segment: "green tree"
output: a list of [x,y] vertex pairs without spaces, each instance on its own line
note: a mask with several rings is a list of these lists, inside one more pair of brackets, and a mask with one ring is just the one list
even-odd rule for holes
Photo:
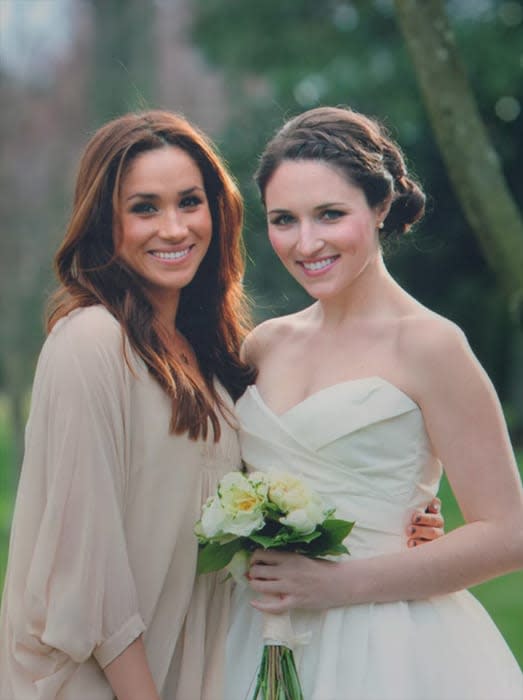
[[399,22],[414,65],[419,84],[434,132],[452,184],[468,222],[478,239],[484,255],[495,275],[519,330],[514,330],[512,350],[513,373],[510,392],[514,409],[521,421],[523,417],[523,301],[523,222],[520,212],[504,178],[499,157],[492,144],[479,112],[442,0],[395,0]]
[[442,0],[395,0],[399,22],[413,61],[418,81],[447,171],[469,224],[479,239],[483,252],[523,326],[523,221],[517,206],[506,185],[498,155],[492,145],[482,120],[466,74]]

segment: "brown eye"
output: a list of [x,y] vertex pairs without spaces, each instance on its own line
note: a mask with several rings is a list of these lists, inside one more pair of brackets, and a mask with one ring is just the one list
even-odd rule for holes
[[200,205],[203,201],[201,197],[195,195],[191,195],[183,198],[180,202],[180,208],[195,208]]

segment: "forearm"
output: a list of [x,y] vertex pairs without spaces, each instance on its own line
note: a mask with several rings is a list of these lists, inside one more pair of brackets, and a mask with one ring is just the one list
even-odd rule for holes
[[104,668],[104,672],[117,700],[161,700],[154,683],[147,660],[143,641],[140,636],[124,650],[120,655]]
[[366,559],[353,560],[337,565],[332,586],[342,592],[340,604],[352,604],[420,599],[448,593],[475,585],[481,582],[523,567],[523,538],[520,524],[518,532],[514,533],[514,523],[478,522],[465,525],[426,545],[397,553],[378,556]]

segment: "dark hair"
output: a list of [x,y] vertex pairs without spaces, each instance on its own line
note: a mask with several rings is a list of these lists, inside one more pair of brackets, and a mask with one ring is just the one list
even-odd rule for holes
[[[47,331],[51,330],[57,321],[74,309],[101,303],[117,318],[134,349],[172,400],[173,410],[170,430],[178,434],[188,431],[190,438],[206,437],[210,420],[216,441],[221,433],[213,401],[222,404],[212,380],[217,377],[235,400],[254,379],[254,371],[239,359],[240,343],[251,326],[242,281],[244,266],[244,253],[241,235],[243,220],[243,204],[239,191],[209,139],[180,115],[166,111],[152,110],[141,114],[128,114],[103,125],[89,141],[81,159],[76,184],[72,214],[65,237],[55,257],[55,268],[61,285],[50,301],[47,319]],[[142,280],[116,256],[113,234],[113,218],[116,211],[120,184],[132,161],[141,153],[170,145],[183,149],[197,164],[201,172],[212,218],[213,232],[209,249],[194,278],[182,291],[176,319],[177,328],[185,335],[195,350],[206,386],[171,352],[145,292]]]
[[384,126],[376,120],[345,107],[319,107],[307,111],[289,120],[272,138],[261,155],[255,178],[263,200],[268,182],[280,164],[286,160],[321,160],[337,168],[349,181],[362,189],[365,194],[368,205],[373,208],[391,198],[391,206],[381,231],[384,236],[404,233],[423,216],[425,209],[425,196],[417,182],[408,176],[404,157],[399,147],[390,137]]

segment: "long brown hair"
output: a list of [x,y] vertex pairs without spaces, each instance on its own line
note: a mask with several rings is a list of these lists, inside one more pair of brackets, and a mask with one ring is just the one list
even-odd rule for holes
[[[139,114],[127,114],[106,124],[97,131],[87,145],[80,162],[71,217],[65,237],[55,256],[55,269],[61,285],[50,300],[47,316],[47,332],[71,310],[102,303],[119,322],[132,347],[172,400],[171,430],[177,434],[187,432],[192,439],[207,438],[209,420],[213,427],[215,441],[219,438],[221,428],[213,405],[222,403],[212,381],[216,376],[235,400],[254,379],[254,370],[243,363],[239,356],[240,343],[251,326],[243,285],[244,253],[242,240],[243,204],[238,189],[209,139],[180,115],[158,109]],[[141,153],[169,145],[181,148],[195,161],[201,172],[212,218],[213,232],[209,249],[193,280],[182,290],[175,324],[189,341],[195,351],[206,386],[170,351],[146,294],[141,279],[117,257],[113,235],[113,222],[121,180],[135,157]]]

